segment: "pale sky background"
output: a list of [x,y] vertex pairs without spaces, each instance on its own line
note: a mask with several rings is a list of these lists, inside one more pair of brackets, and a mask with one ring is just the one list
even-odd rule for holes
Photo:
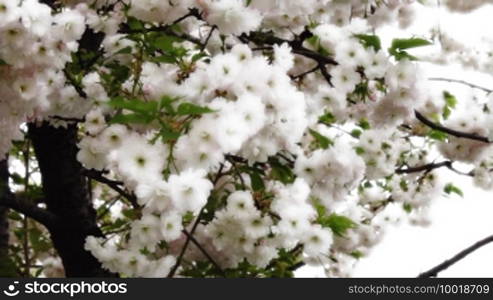
[[[458,175],[446,169],[440,171],[445,182],[453,182],[464,191],[464,199],[456,195],[435,199],[431,208],[432,224],[428,227],[421,227],[405,224],[389,228],[381,243],[374,248],[368,256],[360,260],[353,274],[354,277],[415,277],[420,273],[437,265],[478,241],[493,234],[493,191],[485,191],[473,186],[471,178]],[[431,24],[440,24],[441,29],[447,32],[457,39],[473,45],[485,37],[493,40],[492,24],[493,6],[486,6],[470,14],[452,14],[431,10],[418,12],[418,25],[410,29],[407,34],[395,28],[386,28],[382,33],[388,46],[392,38],[407,38],[412,33],[422,33],[425,37]],[[493,277],[493,243],[475,252],[445,271],[440,273],[438,277]],[[465,72],[457,66],[449,67],[428,67],[429,77],[444,77],[464,80],[493,89],[493,74],[482,74],[470,71]],[[471,90],[458,84],[439,84],[439,86],[451,91],[455,94],[460,102],[461,95],[471,94]],[[307,267],[299,271],[297,275],[301,277],[325,277],[324,271],[319,268],[311,268]],[[470,171],[467,167],[464,171]]]

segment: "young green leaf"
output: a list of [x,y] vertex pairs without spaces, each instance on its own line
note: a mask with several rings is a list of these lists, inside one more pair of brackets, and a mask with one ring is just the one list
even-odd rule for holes
[[154,119],[154,117],[146,114],[132,113],[128,114],[118,114],[113,117],[109,123],[112,124],[147,124],[151,123]]
[[328,125],[335,123],[337,121],[334,115],[333,114],[329,112],[319,117],[319,122],[323,124]]
[[357,224],[353,221],[347,217],[340,215],[334,214],[332,214],[328,216],[319,217],[318,222],[318,223],[324,227],[326,227],[330,228],[335,235],[340,237],[344,237],[348,230],[352,229],[357,227]]
[[411,55],[405,50],[413,48],[431,45],[432,43],[426,40],[418,38],[412,38],[408,39],[393,39],[391,46],[388,50],[390,54],[394,56],[397,61],[405,59],[413,60],[417,60],[417,58]]
[[366,48],[368,48],[373,47],[375,51],[379,51],[381,48],[381,41],[379,37],[375,35],[356,34],[355,37],[359,39],[361,44]]
[[275,180],[277,180],[285,184],[290,184],[294,182],[296,178],[296,177],[291,168],[283,164],[276,158],[272,157],[273,158],[269,158],[269,163],[271,167],[271,171],[270,176]]
[[461,189],[457,187],[451,183],[448,183],[444,188],[444,192],[449,195],[453,193],[454,193],[462,197],[464,197],[464,194]]
[[364,119],[361,119],[358,124],[358,126],[362,128],[363,130],[367,130],[371,129],[371,126],[368,120]]
[[317,144],[323,149],[327,149],[331,146],[333,146],[334,142],[330,139],[328,138],[316,131],[311,129],[309,129],[310,134],[313,136]]
[[455,96],[449,92],[448,91],[444,91],[443,94],[443,96],[447,106],[451,108],[455,108],[458,102]]
[[158,107],[158,103],[154,101],[150,101],[146,102],[135,99],[135,100],[126,99],[122,97],[116,97],[107,103],[113,108],[129,110],[135,112],[145,114],[151,114],[156,112]]
[[248,175],[250,175],[251,185],[253,190],[257,192],[258,191],[260,191],[265,190],[265,186],[263,181],[259,173],[254,171],[253,171]]
[[430,130],[427,135],[430,138],[439,141],[443,142],[447,140],[448,136],[447,134],[441,131],[435,130]]
[[182,115],[180,116],[187,115],[200,115],[208,113],[212,113],[216,111],[209,108],[200,106],[190,103],[183,103],[178,106],[176,115]]

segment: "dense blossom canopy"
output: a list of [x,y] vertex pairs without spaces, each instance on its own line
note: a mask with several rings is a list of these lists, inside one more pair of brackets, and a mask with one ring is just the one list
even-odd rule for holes
[[[416,21],[416,10],[438,9],[436,1],[390,0],[272,0],[126,0],[60,1],[50,6],[34,0],[0,0],[0,157],[4,157],[12,147],[12,141],[23,138],[23,123],[45,121],[56,127],[79,124],[78,161],[92,173],[103,174],[136,201],[123,202],[112,208],[108,219],[114,226],[106,238],[87,237],[85,246],[109,271],[128,276],[159,277],[169,276],[282,275],[279,270],[283,263],[288,273],[303,263],[323,265],[330,276],[347,276],[355,262],[381,240],[388,224],[408,220],[418,224],[428,224],[427,210],[431,201],[443,192],[460,194],[460,190],[439,177],[436,169],[458,162],[468,163],[476,184],[484,188],[493,188],[493,152],[488,140],[493,137],[493,98],[484,95],[460,104],[452,93],[434,88],[422,64],[456,63],[484,72],[492,72],[493,64],[487,53],[480,53],[434,27],[426,36],[395,36],[387,47],[379,33],[380,28],[392,26],[406,29]],[[445,0],[441,3],[453,12],[468,12],[492,1]],[[96,186],[97,206],[111,200],[117,193],[103,185]],[[416,47],[430,48],[426,55],[413,54]],[[88,46],[81,43],[86,35],[96,36]]]

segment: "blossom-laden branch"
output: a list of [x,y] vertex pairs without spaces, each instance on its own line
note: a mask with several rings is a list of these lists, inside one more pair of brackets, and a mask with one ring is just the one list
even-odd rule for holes
[[484,246],[488,244],[493,243],[493,235],[488,237],[477,242],[471,246],[465,249],[449,259],[427,271],[420,274],[417,278],[424,278],[435,277],[441,272],[447,269],[451,266],[455,264],[470,254],[474,252]]
[[418,111],[416,109],[415,114],[416,118],[421,122],[432,129],[460,138],[468,139],[477,141],[485,143],[491,143],[491,141],[486,137],[478,135],[474,133],[470,133],[459,131],[445,127],[428,119],[422,114]]
[[204,43],[200,39],[186,33],[179,33],[174,30],[174,26],[189,18],[194,17],[199,20],[202,20],[202,16],[199,10],[195,8],[189,9],[189,13],[179,18],[168,25],[158,26],[149,28],[141,29],[133,29],[128,26],[128,24],[123,24],[118,33],[129,34],[140,34],[152,32],[161,32],[167,35],[175,37],[192,43],[201,47],[201,49],[205,49],[211,37],[213,32],[216,29],[214,25]]
[[[309,49],[303,46],[303,42],[314,35],[306,28],[302,33],[298,35],[292,40],[283,39],[275,36],[269,33],[261,32],[252,32],[249,34],[244,34],[239,37],[242,42],[246,43],[250,42],[255,44],[259,46],[266,46],[264,45],[272,46],[277,45],[288,44],[292,49],[293,53],[309,58],[317,62],[319,66],[332,65],[338,65],[337,61],[330,57]],[[268,47],[263,49],[269,49]]]
[[460,175],[471,176],[473,176],[471,172],[468,173],[462,172],[453,167],[453,161],[442,161],[444,162],[435,163],[431,163],[419,166],[410,167],[408,166],[404,168],[405,167],[402,167],[398,168],[395,172],[400,175],[405,174],[410,174],[415,173],[424,172],[428,173],[436,169],[439,169],[445,167],[450,170]]

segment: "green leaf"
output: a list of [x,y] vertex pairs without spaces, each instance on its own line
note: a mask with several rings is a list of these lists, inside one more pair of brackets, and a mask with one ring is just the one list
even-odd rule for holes
[[253,171],[248,175],[250,175],[251,185],[253,190],[257,192],[258,191],[260,191],[265,190],[265,186],[263,181],[259,173],[254,171]]
[[205,52],[201,52],[192,56],[192,62],[196,62],[203,58],[208,56]]
[[317,52],[325,56],[329,56],[331,55],[330,52],[325,49],[321,44],[321,38],[315,35],[306,40]]
[[188,115],[199,115],[203,114],[216,112],[216,111],[209,108],[200,106],[190,103],[183,103],[178,106],[177,112],[176,114],[181,116]]
[[403,209],[408,213],[411,213],[413,209],[412,205],[408,203],[404,203],[403,205]]
[[146,114],[151,114],[156,112],[158,107],[158,102],[152,101],[145,102],[136,99],[132,100],[126,99],[122,97],[118,97],[113,99],[108,103],[112,108],[119,109],[124,109],[129,110],[135,112]]
[[362,133],[362,132],[363,131],[356,129],[351,132],[351,136],[353,136],[355,138],[360,138],[360,137]]
[[363,130],[367,130],[371,129],[371,126],[367,119],[361,119],[358,124],[358,126],[362,128]]
[[335,235],[340,237],[344,237],[344,236],[349,229],[356,228],[357,224],[353,221],[347,217],[333,213],[328,216],[326,214],[326,208],[322,205],[318,199],[313,199],[313,204],[318,216],[316,222],[322,226],[326,228],[330,228]]
[[33,250],[37,252],[46,252],[50,250],[52,246],[47,237],[43,235],[42,231],[37,228],[33,228],[29,229],[29,240]]
[[8,215],[8,218],[15,221],[21,221],[23,220],[22,216],[18,213],[14,211],[10,211]]
[[160,101],[159,104],[159,111],[161,111],[163,107],[164,109],[168,114],[175,115],[176,113],[175,109],[172,104],[180,99],[178,98],[166,96],[163,96]]
[[315,130],[309,129],[310,134],[314,137],[318,145],[323,149],[328,149],[329,147],[334,145],[334,142],[330,139],[324,136]]
[[408,49],[425,46],[433,44],[431,42],[423,39],[417,38],[412,38],[408,39],[394,39],[389,49],[389,53],[394,56],[397,61],[405,59],[413,60],[417,60],[417,58],[411,55],[405,50]]
[[118,218],[113,222],[108,225],[103,227],[104,232],[109,232],[117,230],[122,228],[128,224],[129,224],[129,221],[121,218]]
[[121,49],[114,53],[114,55],[125,54],[131,54],[132,52],[132,47],[130,46],[126,46],[128,47],[125,47]]
[[364,257],[364,253],[358,250],[354,250],[356,251],[351,252],[350,255],[355,258],[358,259],[360,259]]
[[132,209],[124,209],[123,211],[122,209],[122,214],[127,218],[133,220],[138,219],[138,214],[136,210]]
[[128,19],[127,23],[131,30],[141,30],[145,29],[143,22],[137,19],[132,17],[128,17]]
[[362,45],[366,48],[368,48],[373,47],[375,51],[379,51],[381,48],[381,41],[379,37],[375,35],[368,35],[360,34],[356,34],[355,37],[359,39]]
[[177,63],[177,58],[173,56],[165,54],[154,58],[152,58],[152,61],[157,63],[172,64]]
[[409,191],[409,187],[407,181],[403,179],[402,178],[399,184],[400,188],[405,192],[408,192]]
[[443,142],[447,140],[448,136],[449,135],[441,131],[435,130],[430,130],[427,135],[430,138],[439,141]]
[[444,188],[444,192],[449,195],[453,193],[454,193],[462,197],[464,197],[464,194],[461,189],[457,187],[451,183],[448,183]]
[[356,154],[361,156],[362,155],[366,153],[365,149],[362,147],[355,147],[355,150]]
[[7,65],[8,65],[7,62],[6,62],[2,59],[0,59],[0,66]]
[[187,212],[183,217],[182,221],[183,225],[186,225],[184,226],[191,224],[192,222],[195,218],[194,214],[191,212]]
[[271,167],[270,177],[271,177],[275,180],[277,180],[285,184],[290,184],[294,182],[296,178],[296,177],[291,168],[287,166],[282,164],[277,158],[271,157],[273,158],[269,158],[269,163]]
[[335,235],[340,237],[344,237],[346,233],[349,229],[356,228],[357,224],[353,221],[347,217],[340,215],[334,214],[332,214],[328,216],[319,217],[318,222],[318,223],[324,227],[326,227],[330,228]]
[[144,114],[135,113],[131,113],[129,114],[118,114],[113,117],[109,123],[112,124],[148,124],[152,122],[155,118],[152,116]]
[[176,49],[173,45],[174,43],[183,41],[181,39],[173,36],[163,35],[154,39],[150,42],[153,46],[164,51],[168,52],[172,52]]
[[335,117],[332,113],[329,112],[319,117],[319,122],[323,124],[329,125],[335,123],[337,121]]
[[453,110],[456,106],[458,102],[455,96],[449,92],[448,91],[444,91],[443,93],[443,97],[445,101],[445,105],[443,109],[442,115],[445,120],[447,120],[450,116],[452,112],[452,108]]
[[456,108],[456,106],[458,102],[455,96],[449,92],[448,91],[444,91],[443,94],[443,96],[447,106],[451,108]]
[[159,135],[163,141],[165,143],[169,141],[173,141],[178,139],[181,135],[181,133],[180,132],[176,132],[162,128]]
[[450,117],[450,116],[452,112],[452,109],[451,111],[450,106],[446,105],[445,105],[443,109],[442,115],[445,121],[446,120]]
[[431,45],[432,43],[429,41],[424,39],[416,38],[412,38],[408,39],[394,39],[392,42],[391,49],[396,49],[400,50],[413,48]]

